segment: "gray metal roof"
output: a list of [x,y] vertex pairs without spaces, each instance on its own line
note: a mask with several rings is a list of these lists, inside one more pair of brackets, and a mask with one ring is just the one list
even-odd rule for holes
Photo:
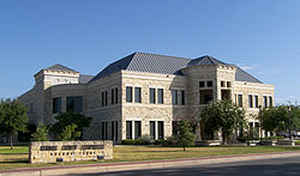
[[56,65],[53,65],[45,69],[45,70],[58,71],[62,71],[69,72],[80,73],[76,71],[65,66],[58,64],[54,64]]
[[84,84],[89,82],[89,81],[95,76],[87,75],[80,74],[79,81],[80,84]]
[[[218,60],[211,56],[205,56],[194,59],[185,58],[181,57],[168,56],[155,54],[144,53],[136,52],[121,59],[109,65],[105,68],[93,78],[90,82],[112,74],[121,70],[125,70],[141,72],[168,74],[182,75],[181,70],[186,67],[196,65],[206,65],[210,64],[215,65],[231,65]],[[263,83],[240,68],[236,66],[237,67],[236,78],[237,81],[244,81],[248,82]]]
[[193,59],[188,63],[188,66],[199,65],[229,65],[225,63],[221,61],[220,61],[215,58],[211,56],[206,56],[208,55],[200,57],[199,58]]

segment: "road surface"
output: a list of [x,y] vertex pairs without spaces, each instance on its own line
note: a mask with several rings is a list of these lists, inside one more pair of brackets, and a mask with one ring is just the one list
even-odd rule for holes
[[171,168],[159,169],[140,170],[126,171],[105,173],[91,174],[72,174],[72,176],[300,176],[300,157],[291,157],[287,158],[281,158],[261,160],[256,160],[239,162],[218,164],[203,165],[182,167]]

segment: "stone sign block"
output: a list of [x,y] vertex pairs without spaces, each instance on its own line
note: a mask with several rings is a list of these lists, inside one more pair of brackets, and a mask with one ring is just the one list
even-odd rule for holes
[[45,142],[31,142],[29,152],[29,157],[30,163],[46,163],[65,162],[70,161],[91,160],[96,160],[103,159],[105,160],[113,158],[113,145],[112,141],[47,141]]

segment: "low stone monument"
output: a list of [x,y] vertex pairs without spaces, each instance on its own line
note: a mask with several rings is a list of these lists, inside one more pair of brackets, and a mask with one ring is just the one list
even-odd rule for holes
[[113,145],[112,141],[49,141],[45,142],[31,142],[29,150],[29,159],[30,163],[52,163],[69,161],[92,160],[100,160],[104,159],[105,160],[113,158]]

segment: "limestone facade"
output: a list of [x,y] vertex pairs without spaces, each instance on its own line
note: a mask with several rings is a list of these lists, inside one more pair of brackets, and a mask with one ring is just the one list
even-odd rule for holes
[[[274,95],[274,86],[257,81],[245,81],[237,80],[237,75],[238,69],[235,65],[214,63],[216,64],[199,64],[187,65],[180,69],[181,74],[158,73],[137,71],[122,68],[99,78],[95,77],[91,80],[85,83],[80,83],[79,79],[80,73],[71,71],[44,69],[35,75],[36,81],[34,88],[18,98],[30,109],[29,116],[31,121],[36,124],[41,123],[50,124],[54,122],[54,116],[58,113],[68,111],[68,101],[72,101],[69,97],[80,97],[80,113],[93,118],[92,124],[90,128],[85,130],[84,135],[86,139],[100,139],[104,140],[108,139],[118,142],[127,138],[136,138],[145,135],[149,135],[154,139],[164,138],[171,136],[175,121],[182,119],[188,119],[193,120],[198,115],[202,108],[212,101],[224,99],[231,99],[234,103],[238,104],[246,110],[249,123],[254,126],[258,121],[252,118],[251,114],[257,114],[260,106],[271,106],[275,104]],[[59,111],[54,113],[54,98],[59,98]]]

